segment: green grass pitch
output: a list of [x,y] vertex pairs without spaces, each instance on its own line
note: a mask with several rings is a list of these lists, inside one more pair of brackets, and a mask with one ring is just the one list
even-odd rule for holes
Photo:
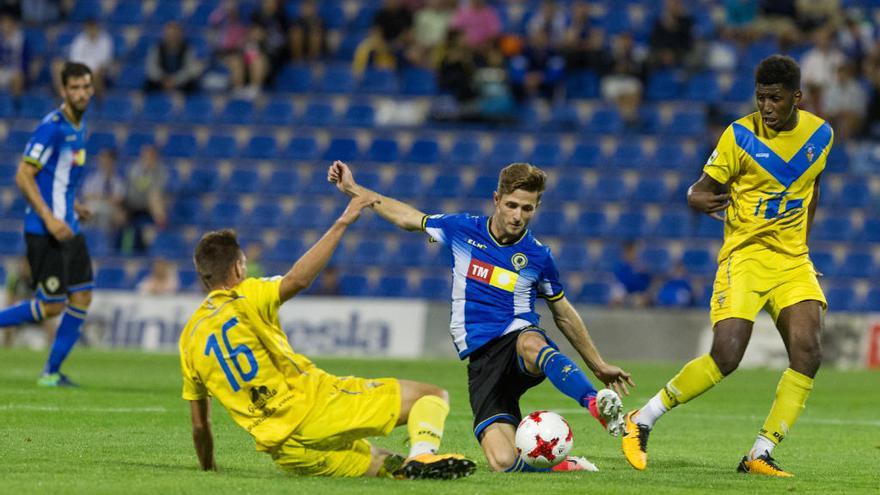
[[[452,408],[443,442],[443,450],[461,452],[479,461],[476,476],[451,482],[362,479],[307,479],[288,476],[275,469],[268,456],[255,451],[250,436],[234,425],[222,407],[214,407],[215,452],[220,472],[200,473],[191,443],[187,404],[179,398],[180,384],[177,356],[77,349],[69,360],[65,370],[83,385],[80,389],[44,390],[34,385],[44,358],[44,353],[4,349],[0,353],[0,493],[124,493],[242,493],[255,494],[286,493],[429,494],[614,493],[880,493],[880,373],[821,370],[805,413],[776,454],[783,467],[797,474],[788,480],[739,475],[734,470],[742,454],[749,448],[772,400],[780,370],[741,370],[702,397],[673,411],[659,422],[649,445],[650,465],[644,473],[630,469],[619,452],[619,441],[606,435],[591,418],[546,382],[523,397],[523,410],[552,409],[561,412],[575,429],[575,453],[588,457],[601,468],[598,473],[508,475],[489,472],[471,430],[464,364],[453,361],[410,361],[350,359],[317,359],[318,364],[333,373],[375,377],[390,376],[433,382],[451,390]],[[624,403],[631,408],[641,404],[678,369],[680,364],[623,363],[632,371],[638,386]],[[390,436],[374,443],[404,453],[405,428],[399,428]]]

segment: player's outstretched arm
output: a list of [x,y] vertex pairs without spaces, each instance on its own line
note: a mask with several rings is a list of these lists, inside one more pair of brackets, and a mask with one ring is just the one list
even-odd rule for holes
[[210,422],[210,398],[204,398],[190,402],[191,408],[193,442],[202,471],[216,470],[216,466],[213,451],[213,439]]
[[564,295],[559,299],[546,302],[553,315],[554,322],[566,338],[572,345],[595,375],[607,386],[612,388],[620,394],[628,395],[629,391],[627,385],[634,386],[630,374],[616,366],[605,362],[594,344],[582,319]]
[[323,236],[296,262],[282,279],[279,288],[279,295],[281,302],[288,300],[309,286],[323,269],[334,253],[347,227],[356,221],[364,208],[371,207],[377,204],[379,200],[376,196],[368,195],[361,195],[352,199],[343,213]]
[[806,239],[809,240],[809,237],[820,197],[820,186],[821,172],[816,178],[814,182],[812,199],[808,207],[807,214]]
[[352,197],[364,195],[375,195],[380,201],[373,209],[383,218],[398,227],[408,231],[422,230],[422,220],[426,214],[409,205],[389,197],[381,195],[360,185],[355,182],[351,171],[347,164],[337,160],[328,168],[328,180],[336,185],[339,190]]
[[64,241],[73,237],[73,232],[67,224],[61,219],[55,218],[51,210],[43,199],[38,188],[35,177],[40,169],[33,165],[21,160],[19,164],[15,177],[15,181],[17,186],[22,192],[24,196],[33,209],[44,222],[48,231],[59,241]]
[[723,221],[723,217],[719,213],[727,208],[730,203],[730,195],[727,191],[726,185],[720,183],[704,172],[696,183],[691,185],[687,193],[687,197],[688,205],[698,211],[708,214],[714,218]]

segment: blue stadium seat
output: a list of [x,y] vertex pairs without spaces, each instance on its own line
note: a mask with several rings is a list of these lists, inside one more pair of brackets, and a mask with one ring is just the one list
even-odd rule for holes
[[10,94],[4,93],[0,93],[0,118],[12,118],[15,114],[15,107],[13,99]]
[[179,286],[181,291],[188,292],[198,292],[202,290],[202,286],[198,274],[195,270],[187,269],[178,269]]
[[861,309],[856,293],[852,286],[848,285],[837,285],[823,289],[828,305],[828,310],[836,312],[846,312],[857,311]]
[[280,153],[280,157],[285,160],[306,161],[317,160],[320,155],[317,141],[314,137],[306,135],[297,135],[291,139],[287,145]]
[[268,193],[282,195],[291,195],[297,192],[300,182],[299,174],[295,170],[288,168],[278,168],[271,173],[266,183],[262,186],[262,190]]
[[646,174],[640,177],[630,197],[630,201],[636,203],[664,203],[668,198],[668,193],[666,184],[663,178]]
[[324,0],[319,2],[318,13],[325,25],[327,29],[335,30],[343,28],[348,21],[345,10],[339,0]]
[[[307,179],[302,185],[301,190],[302,193],[316,196],[328,194],[328,193],[333,191],[334,186],[327,181],[325,171],[317,168]],[[361,227],[359,224],[356,228]]]
[[394,260],[395,265],[408,268],[425,266],[428,262],[429,252],[427,248],[428,244],[428,239],[420,236],[404,236],[398,244],[396,251],[388,257]]
[[[309,202],[304,202],[297,205],[295,209],[295,215],[291,216],[290,227],[307,229],[318,228],[325,228],[330,223],[325,221],[326,214],[320,204]],[[328,183],[326,187],[332,187]]]
[[429,70],[417,68],[408,68],[403,71],[402,76],[401,91],[403,95],[422,96],[429,96],[437,94],[438,91],[434,73]]
[[241,223],[243,216],[242,206],[239,201],[225,200],[221,200],[212,207],[207,219],[202,219],[202,224],[210,226],[212,228],[227,228],[236,226]]
[[555,254],[557,265],[561,272],[565,273],[572,272],[585,272],[589,270],[591,262],[589,252],[585,243],[571,242],[567,242],[562,245],[562,249]]
[[681,92],[681,78],[677,73],[671,70],[659,70],[651,75],[648,81],[645,95],[648,100],[654,101],[658,101],[675,99]]
[[228,159],[236,156],[236,152],[237,146],[235,136],[226,134],[211,134],[204,145],[199,152],[200,157],[216,159]]
[[326,67],[320,81],[317,86],[319,92],[332,94],[349,94],[353,93],[356,87],[356,82],[351,70],[350,64],[334,65]]
[[419,138],[414,140],[409,150],[402,160],[405,162],[419,164],[433,164],[438,162],[440,157],[440,149],[439,144],[436,139],[430,138]]
[[603,210],[600,209],[596,210],[588,210],[582,211],[578,217],[577,223],[575,226],[575,231],[578,235],[593,238],[601,238],[606,235],[607,229],[607,219]]
[[420,281],[418,289],[416,293],[417,297],[435,300],[445,300],[449,299],[451,292],[451,284],[449,277],[431,276],[423,276]]
[[8,133],[3,145],[4,149],[16,154],[20,154],[24,152],[25,147],[32,136],[32,131],[14,130]]
[[647,218],[645,214],[639,211],[624,211],[619,216],[615,224],[609,230],[610,235],[619,239],[634,240],[640,239],[648,235],[650,226]]
[[624,127],[624,122],[618,110],[612,107],[604,107],[596,110],[592,115],[586,126],[586,132],[598,134],[616,134],[622,132]]
[[278,98],[268,101],[266,104],[257,114],[254,120],[257,124],[266,125],[289,126],[295,123],[295,112],[293,104],[287,99]]
[[754,98],[754,77],[750,75],[739,75],[734,77],[733,82],[724,95],[723,100],[726,102],[733,102],[738,103],[747,102]]
[[381,266],[384,260],[388,259],[390,254],[386,244],[382,238],[373,237],[361,240],[351,254],[351,263],[356,266],[367,268],[372,267]]
[[838,270],[835,258],[832,252],[818,249],[811,249],[809,256],[816,270],[828,276],[836,276]]
[[185,21],[186,25],[196,27],[208,27],[210,14],[217,8],[219,1],[217,0],[200,0]]
[[852,238],[854,233],[851,220],[849,215],[831,214],[818,219],[813,226],[810,233],[811,239],[830,241],[840,241]]
[[271,262],[279,262],[287,264],[295,261],[298,256],[302,254],[303,248],[303,243],[299,236],[280,236],[274,245],[266,247],[263,255],[265,260]]
[[97,107],[98,119],[118,123],[127,123],[133,120],[135,113],[131,97],[125,96],[108,95]]
[[329,103],[312,101],[308,104],[300,118],[300,122],[304,125],[312,127],[331,127],[335,122],[336,118],[333,106]]
[[372,105],[368,104],[352,104],[345,112],[343,118],[343,124],[347,126],[353,127],[372,128],[375,124],[375,111]]
[[681,261],[686,271],[691,275],[702,276],[709,276],[716,272],[716,265],[715,256],[709,251],[705,249],[693,248],[685,250],[682,254]]
[[537,142],[532,150],[531,155],[527,160],[531,164],[544,168],[551,168],[560,166],[563,160],[562,151],[562,147],[558,141],[545,138]]
[[190,133],[174,133],[169,135],[167,140],[161,151],[162,155],[175,158],[188,158],[194,156],[197,150],[197,144],[196,137]]
[[[116,88],[127,90],[142,90],[146,80],[146,74],[143,59],[130,63],[126,63],[120,71],[119,75],[114,82]],[[129,57],[132,56],[130,50]]]
[[150,255],[155,256],[172,259],[181,258],[188,258],[192,254],[189,246],[182,232],[167,229],[158,233],[149,249]]
[[857,179],[853,178],[848,180],[842,187],[836,198],[835,204],[848,208],[865,208],[870,207],[873,201],[873,195],[870,188],[869,183],[862,179]]
[[581,168],[595,168],[598,164],[603,162],[601,148],[597,142],[587,141],[589,142],[579,142],[575,147],[566,163],[569,166]]
[[566,94],[569,98],[585,98],[594,99],[599,97],[599,76],[592,71],[587,70],[572,73],[565,80]]
[[257,192],[259,188],[259,174],[257,170],[253,168],[235,168],[231,173],[222,187],[222,191],[238,194],[248,194]]
[[577,298],[578,301],[583,303],[603,306],[609,304],[611,297],[611,288],[609,284],[602,282],[588,282],[583,284],[580,293]]
[[312,75],[311,71],[307,66],[291,65],[285,65],[274,79],[274,86],[276,90],[281,92],[302,93],[309,91],[312,86]]
[[134,284],[129,280],[125,270],[118,267],[103,267],[98,269],[95,278],[95,285],[97,289],[112,290],[123,290],[132,289]]
[[486,174],[477,176],[467,193],[466,196],[470,198],[483,199],[488,199],[492,197],[492,193],[496,190],[498,179],[497,174]]
[[212,192],[216,189],[219,183],[219,173],[216,167],[212,166],[198,167],[193,169],[184,187],[184,190],[190,192],[198,194]]
[[334,59],[343,62],[350,63],[358,46],[367,36],[367,30],[356,30],[358,31],[346,32],[339,43],[334,54]]
[[123,146],[122,153],[127,156],[132,157],[139,155],[143,146],[149,144],[155,144],[155,135],[151,132],[132,132],[129,133]]
[[871,252],[862,250],[855,250],[849,252],[844,258],[839,267],[837,275],[850,277],[865,278],[873,276],[878,266]]
[[42,95],[24,94],[19,99],[19,104],[18,117],[25,119],[42,120],[48,113],[54,109],[55,105],[54,99]]
[[323,160],[340,160],[349,162],[357,160],[360,156],[358,144],[355,138],[349,137],[336,137],[331,140],[329,145],[323,154]]
[[671,258],[668,250],[663,247],[650,247],[643,250],[640,255],[640,260],[644,267],[648,269],[652,273],[656,275],[660,275],[668,273],[671,267]]
[[462,196],[464,191],[461,181],[461,176],[457,174],[451,175],[440,174],[435,179],[431,185],[425,190],[424,194],[431,197],[448,198],[453,198]]
[[254,120],[254,105],[252,101],[243,99],[230,99],[218,116],[218,121],[223,124],[240,125],[252,124]]
[[371,290],[369,278],[365,275],[361,274],[347,274],[339,277],[339,291],[344,296],[351,296],[358,297],[371,295]]
[[706,132],[707,126],[705,112],[701,109],[681,109],[674,113],[672,118],[665,124],[661,130],[662,134],[680,136],[692,136],[697,137],[701,136]]
[[102,150],[105,149],[116,149],[117,145],[116,138],[114,134],[106,132],[94,132],[88,135],[87,148],[87,156],[94,156]]
[[645,160],[642,148],[638,143],[628,142],[620,142],[611,158],[611,165],[617,169],[639,169],[644,166]]
[[138,1],[119,1],[106,20],[113,24],[134,25],[139,25],[144,23],[143,7],[143,3]]
[[599,177],[589,196],[592,199],[607,202],[620,202],[626,200],[629,196],[628,188],[624,179],[621,175],[611,173]]
[[78,23],[82,23],[90,19],[98,19],[103,17],[102,5],[100,0],[79,0],[74,4],[73,8],[68,15],[68,21]]
[[377,138],[372,141],[372,142],[367,152],[367,160],[372,162],[389,163],[396,162],[398,159],[398,144],[395,139]]
[[552,108],[549,119],[547,123],[548,128],[555,131],[571,131],[578,130],[582,124],[580,117],[574,105],[562,104],[556,105]]
[[838,144],[832,147],[827,159],[826,172],[844,173],[849,170],[850,158],[845,142],[841,144]]
[[872,287],[868,292],[865,298],[863,307],[862,308],[863,311],[874,312],[880,312],[880,287]]
[[724,223],[707,215],[702,214],[697,217],[696,225],[693,234],[699,238],[712,239],[722,239],[724,230]]
[[496,137],[490,152],[483,157],[482,163],[495,167],[505,166],[512,162],[525,161],[526,159],[522,149],[521,140],[516,136],[501,136],[496,136]]
[[660,127],[661,121],[661,113],[657,106],[652,104],[642,104],[638,110],[638,117],[635,123],[629,123],[629,130],[635,130],[644,135],[653,135],[657,133]]
[[687,82],[687,86],[685,92],[685,99],[708,103],[717,103],[720,99],[720,93],[717,78],[713,72],[701,72],[699,73],[690,75]]
[[681,141],[666,135],[658,144],[652,163],[657,168],[667,170],[672,170],[693,173],[696,179],[701,163],[691,150],[690,152]]
[[18,228],[13,230],[0,230],[0,255],[13,256],[20,256],[25,250],[24,236]]
[[397,75],[392,70],[368,69],[363,75],[358,85],[358,91],[370,94],[391,95],[399,93]]
[[880,218],[866,218],[863,225],[862,230],[858,236],[858,240],[873,243],[880,243]]
[[406,198],[412,198],[421,196],[425,187],[424,186],[421,174],[410,172],[398,172],[395,176],[391,184],[387,190],[394,191],[394,194]]
[[248,142],[241,151],[239,156],[243,158],[265,160],[275,158],[277,145],[274,136],[268,135],[255,135],[250,138]]
[[149,22],[157,25],[161,25],[170,21],[178,21],[183,17],[182,4],[184,2],[178,1],[165,1],[161,2],[157,2],[155,10],[152,13],[149,18]]
[[479,141],[469,138],[458,138],[452,146],[448,154],[446,161],[449,165],[458,166],[475,164],[480,161],[482,153]]
[[17,172],[17,167],[10,164],[10,165],[5,164],[0,167],[0,187],[11,187],[15,185],[15,176]]
[[170,211],[169,219],[169,223],[173,225],[192,225],[198,223],[202,215],[202,210],[201,201],[193,197],[181,197],[176,200]]
[[281,206],[277,201],[269,200],[264,200],[254,205],[248,216],[247,222],[252,226],[268,228],[276,227],[282,224],[281,220],[283,216],[283,212]]
[[376,290],[376,294],[381,297],[413,297],[409,290],[407,278],[400,276],[382,276],[379,280]]
[[147,95],[144,100],[144,104],[139,118],[146,121],[163,123],[168,122],[173,120],[173,101],[169,95],[162,93],[153,93]]

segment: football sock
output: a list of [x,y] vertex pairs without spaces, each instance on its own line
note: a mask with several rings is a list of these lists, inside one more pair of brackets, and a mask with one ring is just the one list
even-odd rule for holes
[[550,468],[539,468],[533,467],[525,463],[521,458],[517,456],[515,463],[510,467],[503,472],[550,472],[553,470]]
[[438,451],[443,433],[445,420],[449,412],[449,404],[439,397],[432,395],[426,395],[417,400],[410,410],[407,423],[410,445],[409,458],[426,453],[434,453]]
[[87,313],[86,309],[76,307],[72,305],[68,304],[67,308],[57,329],[56,336],[51,349],[44,373],[50,374],[59,372],[61,365],[73,347],[79,339],[81,326],[86,317]]
[[36,298],[31,300],[19,302],[19,303],[0,311],[0,327],[13,326],[25,323],[35,323],[43,320],[43,311],[41,303]]
[[539,351],[536,364],[559,391],[575,400],[583,407],[589,408],[590,400],[595,398],[597,392],[583,371],[569,358],[550,346],[546,346]]
[[[686,364],[676,376],[672,378],[662,390],[654,397],[658,397],[667,411],[700,395],[711,388],[724,377],[709,353],[697,358]],[[653,427],[653,423],[665,412],[658,407],[651,407],[643,419],[641,410],[635,416],[634,421],[639,424],[643,424],[649,427]]]
[[638,412],[635,416],[634,421],[639,424],[645,425],[651,428],[654,424],[668,409],[664,404],[661,397],[663,392],[659,392],[646,403]]
[[[763,437],[774,445],[781,442],[795,422],[804,408],[807,399],[813,387],[813,379],[788,367],[784,372],[778,384],[775,399],[768,416],[759,433],[759,440]],[[755,452],[755,448],[761,448],[757,440],[750,455],[759,456],[764,452]],[[766,443],[760,442],[765,449],[772,452],[772,448],[766,449]]]
[[769,455],[771,454],[776,445],[771,440],[764,436],[759,434],[752,448],[749,452],[748,459],[752,460],[764,454],[765,453]]

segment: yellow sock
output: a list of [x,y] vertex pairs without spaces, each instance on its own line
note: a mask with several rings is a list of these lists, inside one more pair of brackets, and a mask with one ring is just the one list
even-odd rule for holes
[[407,427],[410,443],[410,449],[409,458],[426,453],[436,453],[439,448],[443,433],[445,420],[449,412],[449,405],[439,397],[432,395],[427,395],[417,400],[413,405],[408,415]]
[[775,399],[768,416],[759,434],[776,444],[782,441],[805,407],[805,402],[813,387],[813,379],[788,367],[784,372],[778,384]]
[[661,392],[660,396],[664,406],[669,409],[686,402],[700,395],[711,388],[721,380],[723,376],[717,365],[709,354],[706,354],[686,364],[677,375],[670,380]]

